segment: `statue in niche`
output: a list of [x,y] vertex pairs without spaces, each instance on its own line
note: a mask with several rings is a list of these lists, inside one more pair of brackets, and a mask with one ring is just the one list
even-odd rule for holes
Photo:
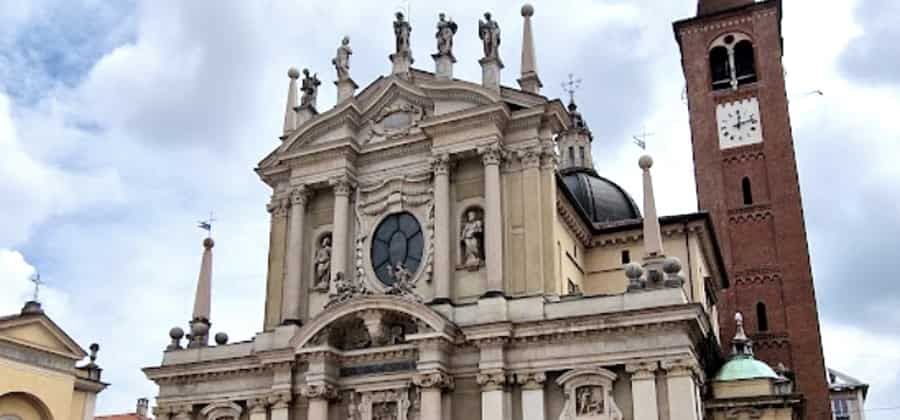
[[387,340],[387,345],[395,345],[402,344],[405,340],[405,335],[404,330],[402,325],[392,325],[389,329]]
[[304,68],[302,72],[304,76],[300,89],[302,93],[301,100],[301,106],[311,106],[315,108],[318,88],[321,84],[321,82],[318,78],[316,73],[310,76],[310,72],[308,69]]
[[331,240],[331,236],[324,236],[320,241],[319,249],[317,250],[314,264],[315,268],[316,278],[314,286],[314,290],[321,291],[327,291],[329,287],[329,282],[331,275],[331,252],[332,254]]
[[466,220],[462,228],[460,237],[463,247],[463,264],[469,271],[475,271],[479,269],[484,261],[483,250],[484,226],[479,213],[475,210],[468,210],[466,216]]
[[409,22],[404,19],[404,14],[398,11],[395,15],[397,20],[393,23],[396,41],[396,54],[409,54],[411,50],[410,45],[410,40],[411,26]]
[[576,389],[576,410],[577,416],[593,416],[603,414],[604,410],[603,388],[592,386],[584,386]]
[[347,35],[342,40],[340,45],[337,50],[336,55],[332,62],[336,70],[338,81],[349,79],[349,59],[353,52],[349,45],[350,39]]
[[439,20],[437,24],[437,30],[436,34],[438,55],[447,55],[452,56],[453,38],[458,29],[458,25],[451,19],[447,19],[445,13],[439,13]]
[[500,31],[499,24],[495,21],[491,19],[491,13],[487,11],[484,15],[486,20],[484,21],[479,20],[479,38],[483,41],[484,59],[499,59]]

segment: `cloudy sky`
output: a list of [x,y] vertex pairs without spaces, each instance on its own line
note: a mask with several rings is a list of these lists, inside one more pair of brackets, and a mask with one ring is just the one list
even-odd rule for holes
[[[388,55],[392,47],[392,0],[319,2],[295,0],[227,1],[0,1],[0,233],[0,313],[16,313],[32,289],[27,280],[37,267],[48,284],[41,295],[48,313],[86,347],[89,342],[101,342],[100,362],[111,386],[100,398],[98,414],[131,411],[137,397],[156,395],[138,368],[159,363],[169,327],[187,324],[204,234],[193,226],[212,209],[216,213],[213,331],[227,331],[234,340],[248,339],[261,327],[267,246],[268,192],[251,168],[278,144],[290,66],[309,67],[324,80],[319,102],[323,110],[335,103],[330,61],[341,35],[349,34],[353,44],[352,75],[361,86],[389,71]],[[827,364],[871,383],[868,419],[895,419],[900,411],[874,410],[899,406],[900,380],[900,286],[894,277],[900,269],[900,207],[900,167],[895,162],[900,146],[896,117],[900,112],[899,6],[895,0],[790,0],[785,6],[785,65]],[[585,80],[577,98],[595,134],[594,158],[599,172],[619,182],[640,199],[640,175],[631,136],[644,130],[655,134],[649,138],[662,214],[684,213],[696,210],[684,84],[670,22],[692,15],[695,1],[536,0],[535,28],[540,73],[548,96],[563,96],[559,85],[570,71]],[[476,21],[485,9],[492,10],[504,29],[505,84],[515,85],[521,32],[520,3],[494,0],[411,1],[415,65],[430,70],[435,14],[444,10],[461,25],[456,41],[457,77],[480,81]]]

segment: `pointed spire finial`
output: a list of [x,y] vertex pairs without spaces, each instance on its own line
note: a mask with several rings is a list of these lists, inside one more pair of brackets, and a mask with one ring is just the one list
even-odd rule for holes
[[533,93],[540,93],[540,88],[543,86],[538,75],[537,70],[535,47],[533,36],[533,32],[531,19],[534,14],[534,7],[530,4],[524,4],[520,10],[524,20],[523,25],[523,45],[522,43],[520,78],[518,82],[522,90]]
[[651,174],[650,169],[653,165],[653,159],[648,155],[643,155],[639,160],[639,166],[643,172],[643,193],[644,191],[643,208],[644,216],[643,227],[645,258],[659,258],[664,256],[661,237],[659,220],[657,214]]

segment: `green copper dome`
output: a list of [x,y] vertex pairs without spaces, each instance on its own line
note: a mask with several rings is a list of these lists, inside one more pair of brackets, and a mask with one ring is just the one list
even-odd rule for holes
[[715,381],[735,381],[755,379],[778,379],[779,377],[772,368],[765,363],[756,359],[751,356],[739,356],[731,359],[720,369],[715,378]]

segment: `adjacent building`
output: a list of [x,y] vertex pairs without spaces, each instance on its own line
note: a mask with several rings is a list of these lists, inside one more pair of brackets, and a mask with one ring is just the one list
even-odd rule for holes
[[32,301],[26,303],[19,314],[0,317],[0,420],[93,420],[97,395],[109,385],[101,381],[101,368],[95,363],[99,346],[91,344],[89,363],[78,365],[88,354],[44,313],[40,303]]

